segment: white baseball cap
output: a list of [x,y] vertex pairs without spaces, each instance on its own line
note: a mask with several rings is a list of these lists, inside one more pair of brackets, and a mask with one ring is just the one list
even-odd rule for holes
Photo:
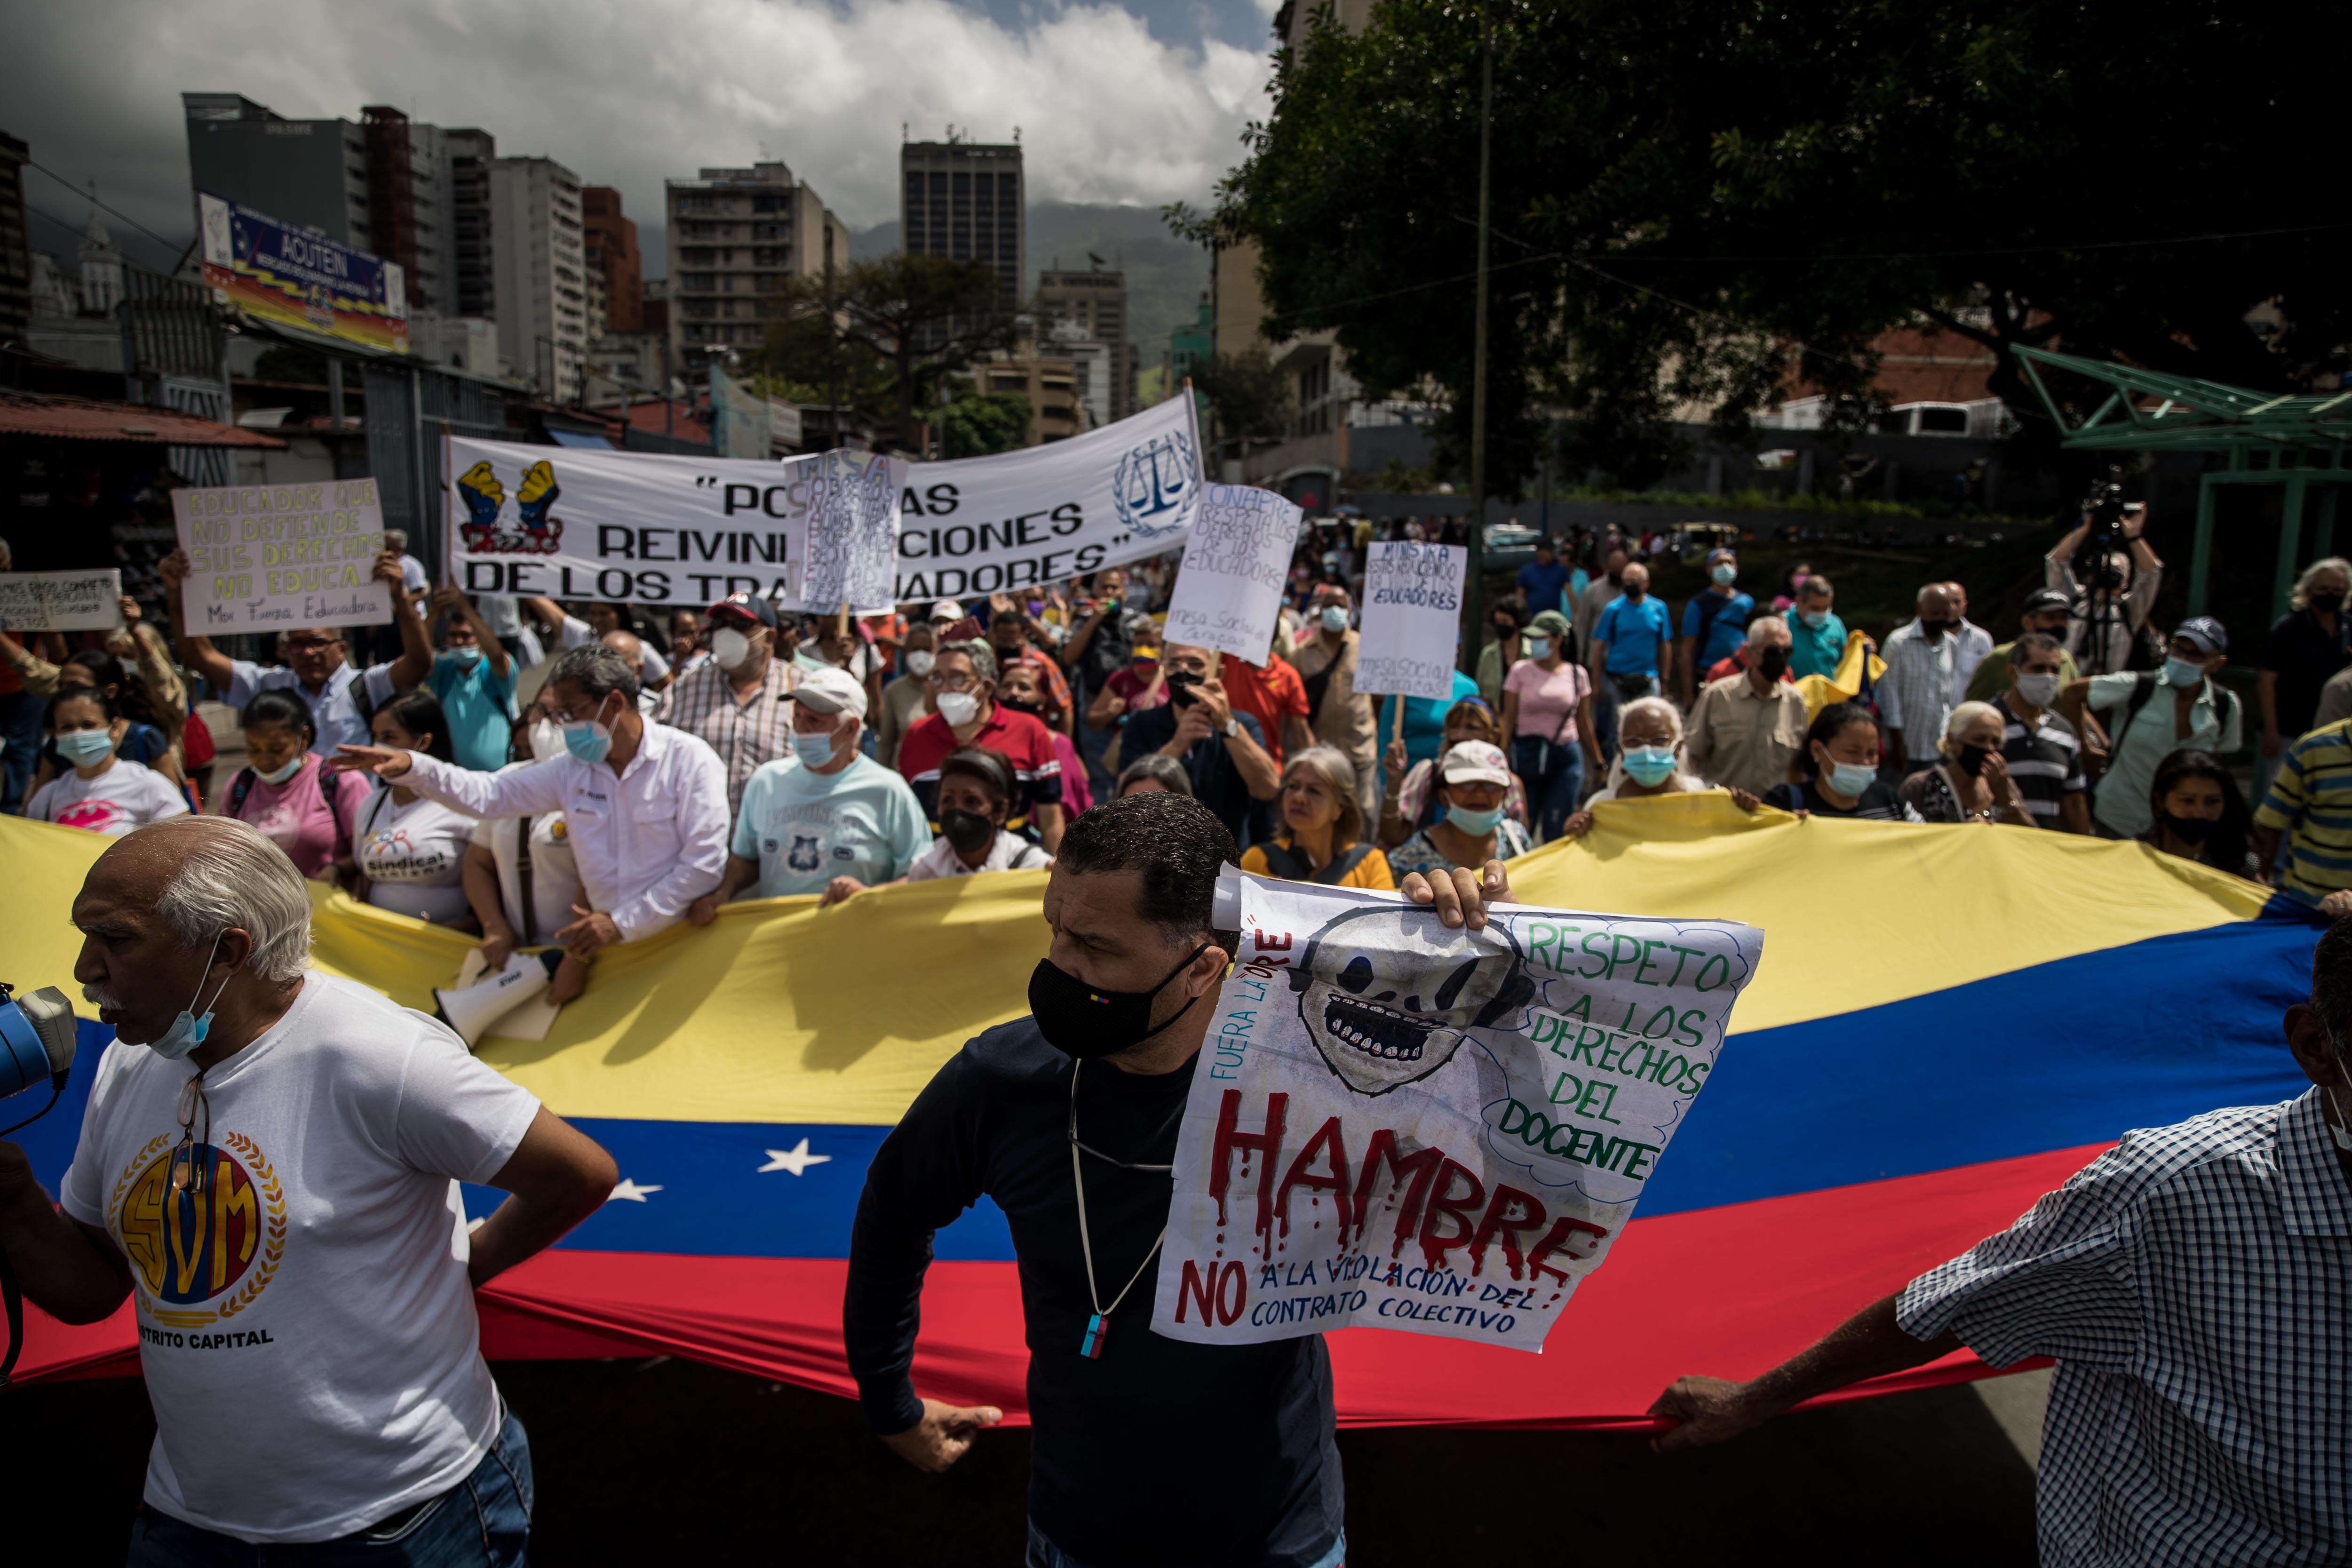
[[830,668],[803,671],[797,685],[784,696],[784,700],[799,700],[814,712],[829,714],[846,710],[862,721],[867,713],[867,697],[864,686],[844,669]]
[[1513,780],[1505,755],[1496,746],[1482,741],[1465,741],[1455,745],[1445,752],[1439,764],[1439,771],[1445,784],[1483,782],[1507,787]]

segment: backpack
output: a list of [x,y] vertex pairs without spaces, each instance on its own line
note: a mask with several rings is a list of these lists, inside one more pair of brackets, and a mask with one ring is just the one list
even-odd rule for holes
[[[2133,692],[2124,708],[2121,719],[2110,732],[2110,767],[2115,750],[2120,748],[2123,738],[2140,712],[2152,699],[2160,683],[2161,671],[2141,671],[2136,676]],[[2239,700],[2236,694],[2217,683],[2212,683],[2217,695],[2216,712],[2218,727],[2225,734],[2236,718]]]
[[[339,790],[329,784],[321,790],[335,832],[331,859],[338,862],[347,858],[351,852],[351,826],[342,820],[338,803]],[[248,766],[240,769],[232,781],[225,816],[241,820],[242,807],[257,780],[255,770]]]

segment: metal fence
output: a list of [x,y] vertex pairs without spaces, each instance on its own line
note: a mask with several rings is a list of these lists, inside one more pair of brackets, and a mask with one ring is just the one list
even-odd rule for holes
[[522,438],[508,421],[509,405],[521,395],[519,390],[424,365],[363,361],[361,365],[367,412],[366,429],[369,454],[386,526],[407,531],[411,553],[428,563],[444,559],[446,485],[442,437],[446,434],[500,439]]

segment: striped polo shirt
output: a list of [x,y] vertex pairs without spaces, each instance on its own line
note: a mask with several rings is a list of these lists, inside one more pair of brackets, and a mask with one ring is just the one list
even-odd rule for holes
[[2315,902],[2329,893],[2352,886],[2352,719],[2335,722],[2305,735],[2288,748],[2254,819],[2259,826],[2289,834],[2290,862],[2284,869],[2281,889],[2305,901]]
[[2019,719],[2006,699],[1994,701],[2005,723],[2002,756],[2030,814],[2038,826],[2061,828],[2061,801],[2065,795],[2084,792],[2089,785],[2081,760],[2079,740],[2071,723],[2052,711],[2042,711],[2031,730]]

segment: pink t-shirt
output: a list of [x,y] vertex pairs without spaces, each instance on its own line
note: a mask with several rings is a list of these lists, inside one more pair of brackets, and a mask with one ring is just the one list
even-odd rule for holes
[[[306,753],[302,768],[282,784],[273,785],[255,773],[236,814],[284,850],[303,877],[313,879],[332,863],[339,842],[349,854],[357,813],[373,789],[367,774],[354,771],[328,774],[316,754]],[[230,805],[244,770],[230,777],[213,808],[216,815],[231,815]],[[335,791],[336,805],[331,816],[323,788]]]
[[1563,659],[1557,669],[1548,670],[1533,659],[1524,659],[1513,667],[1504,681],[1504,691],[1517,694],[1517,705],[1515,734],[1538,737],[1559,745],[1578,740],[1575,718],[1577,703],[1591,690],[1589,674],[1581,666]]
[[1051,731],[1056,756],[1061,765],[1063,805],[1066,820],[1090,810],[1093,801],[1083,762],[1070,737],[1056,729]]

